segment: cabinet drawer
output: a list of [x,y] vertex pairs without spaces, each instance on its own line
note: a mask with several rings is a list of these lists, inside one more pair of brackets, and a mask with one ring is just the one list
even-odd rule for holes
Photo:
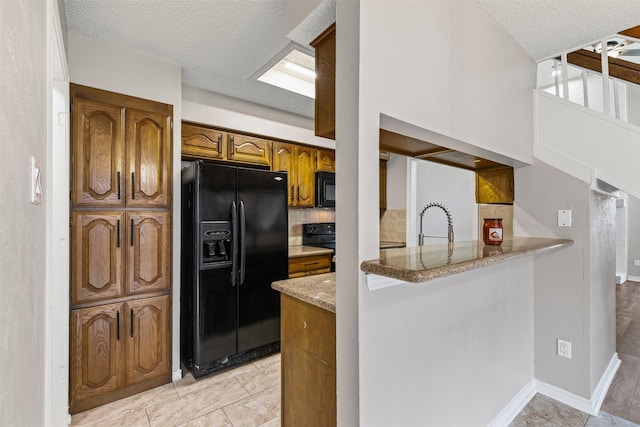
[[289,276],[290,278],[316,274],[326,273],[330,272],[331,262],[331,254],[325,254],[323,255],[318,255],[299,257],[289,259]]

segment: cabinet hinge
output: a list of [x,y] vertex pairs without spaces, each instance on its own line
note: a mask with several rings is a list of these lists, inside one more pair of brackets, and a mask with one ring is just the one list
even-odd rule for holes
[[171,120],[170,123],[170,128],[173,129],[173,120]]

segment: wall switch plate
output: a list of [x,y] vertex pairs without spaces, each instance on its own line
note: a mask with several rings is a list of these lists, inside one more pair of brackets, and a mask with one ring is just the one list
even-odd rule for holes
[[640,267],[640,260],[634,260],[633,262],[633,266],[636,267]]
[[571,215],[572,211],[570,210],[558,210],[558,227],[571,227],[572,217]]
[[570,359],[571,359],[571,342],[566,340],[558,339],[557,342],[557,355],[563,357]]

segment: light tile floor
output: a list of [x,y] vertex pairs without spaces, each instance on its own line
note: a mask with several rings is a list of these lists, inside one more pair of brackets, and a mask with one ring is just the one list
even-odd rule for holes
[[638,427],[638,425],[632,422],[601,411],[598,416],[591,416],[587,414],[551,399],[543,395],[537,394],[520,413],[509,426],[512,427]]
[[71,426],[130,426],[134,427],[175,426],[196,427],[200,426],[231,427],[272,427],[280,425],[280,353],[262,358],[235,368],[196,381],[190,373],[179,381],[172,383],[74,415],[71,422]]

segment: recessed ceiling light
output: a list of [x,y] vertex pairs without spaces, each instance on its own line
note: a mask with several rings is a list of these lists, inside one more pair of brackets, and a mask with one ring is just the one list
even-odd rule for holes
[[255,75],[256,80],[279,87],[286,90],[291,91],[310,98],[315,98],[315,57],[303,52],[292,45],[288,48],[281,52]]

